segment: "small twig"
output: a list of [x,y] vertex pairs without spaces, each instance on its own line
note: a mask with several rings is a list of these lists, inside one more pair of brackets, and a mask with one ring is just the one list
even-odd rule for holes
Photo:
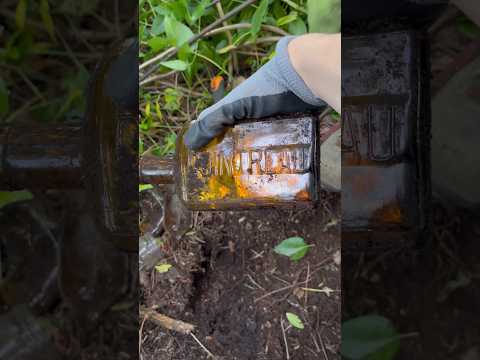
[[254,41],[249,41],[243,44],[240,44],[239,43],[238,48],[250,46],[265,43],[267,43],[276,42],[283,38],[280,36],[270,36],[268,37],[264,37],[258,38]]
[[19,115],[20,114],[26,111],[39,99],[38,97],[34,97],[25,103],[17,110],[10,114],[8,118],[6,118],[3,122],[7,124],[13,122]]
[[138,343],[139,349],[139,354],[141,353],[142,339],[142,337],[144,325],[148,317],[148,316],[145,315],[143,318],[139,331],[139,345]]
[[208,355],[210,357],[213,359],[217,358],[207,349],[193,333],[190,333],[190,334],[193,338],[201,347]]
[[190,334],[195,328],[195,326],[191,324],[178,320],[176,320],[152,310],[141,307],[140,310],[140,316],[145,317],[158,325],[166,329],[178,332],[185,334]]
[[289,0],[280,0],[284,2],[294,9],[305,14],[308,14],[306,10],[299,5],[294,2],[295,1]]
[[[305,287],[308,288],[308,283],[310,276],[310,264],[311,263],[307,262],[307,274],[305,282]],[[304,306],[307,307],[308,303],[308,291],[305,292],[305,297]]]
[[[251,5],[258,0],[247,0],[220,18],[210,24],[203,29],[196,35],[190,38],[187,43],[190,45],[192,44],[204,36],[204,35],[224,22],[234,16],[247,7]],[[166,51],[152,58],[140,65],[139,69],[141,70],[147,68],[145,67],[152,66],[142,75],[142,80],[157,70],[160,65],[158,62],[163,60],[174,55],[178,52],[179,48],[171,48]]]
[[[244,29],[248,29],[252,27],[252,24],[248,23],[237,23],[239,24],[234,24],[228,25],[214,29],[205,34],[205,37],[215,35],[226,31],[227,32],[231,30]],[[275,26],[269,25],[261,25],[261,29],[267,31],[283,36],[286,36],[291,35],[290,34],[282,29]]]
[[172,75],[178,72],[177,70],[173,70],[166,73],[161,74],[157,75],[147,78],[140,82],[139,86],[143,86],[149,83],[159,80],[167,78]]
[[303,281],[299,283],[296,282],[290,285],[274,290],[254,300],[255,303],[277,293],[287,290],[288,290],[302,284],[305,284],[305,281]]
[[283,316],[280,320],[281,327],[284,341],[285,345],[286,355],[286,359],[289,360],[290,358],[288,346],[288,342],[287,341],[285,329],[283,323]]
[[319,331],[316,331],[318,337],[320,342],[322,351],[324,356],[324,360],[329,360],[328,355],[326,351],[325,345],[323,341],[323,339]]
[[333,109],[331,108],[333,107],[327,106],[322,112],[319,116],[318,119],[320,121],[324,119],[325,117],[331,113]]
[[[229,73],[232,74],[233,72],[238,73],[238,58],[235,52],[231,52],[230,57],[231,62],[229,64]],[[228,43],[231,47],[233,44],[233,38],[232,34],[230,30],[227,30],[226,32]],[[224,17],[225,15],[220,1],[216,5],[217,10],[220,16],[220,17]],[[224,27],[228,26],[228,24],[226,20],[225,22],[223,22]]]

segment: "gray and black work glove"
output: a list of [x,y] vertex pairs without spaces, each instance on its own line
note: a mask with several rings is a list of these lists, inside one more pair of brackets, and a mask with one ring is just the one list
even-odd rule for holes
[[238,120],[247,119],[255,119],[282,114],[301,112],[318,109],[326,106],[325,102],[315,96],[295,70],[290,61],[287,49],[289,43],[294,37],[289,36],[280,40],[276,47],[276,55],[272,59],[220,101],[201,112],[197,120],[193,121],[184,138],[185,143],[191,150],[196,150],[206,145],[214,138],[223,133],[226,128],[234,125]]

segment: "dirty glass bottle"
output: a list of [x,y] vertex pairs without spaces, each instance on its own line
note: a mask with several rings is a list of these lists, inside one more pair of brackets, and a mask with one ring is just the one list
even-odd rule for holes
[[344,37],[342,47],[342,235],[347,247],[352,245],[349,239],[371,240],[375,245],[404,240],[413,240],[426,229],[428,222],[428,207],[430,195],[429,158],[430,124],[429,120],[425,55],[422,34],[414,31],[397,31],[389,33]]
[[141,163],[141,173],[144,180],[154,179],[158,182],[176,182],[176,192],[187,208],[193,210],[211,210],[244,209],[269,206],[284,207],[293,207],[311,205],[317,200],[320,188],[320,147],[318,134],[318,121],[314,115],[293,115],[288,117],[257,120],[238,123],[201,150],[194,152],[187,149],[179,136],[176,159],[165,161],[159,166],[158,160],[149,164],[148,160]]

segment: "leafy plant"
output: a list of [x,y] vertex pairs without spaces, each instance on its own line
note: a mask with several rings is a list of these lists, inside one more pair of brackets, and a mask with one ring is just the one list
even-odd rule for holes
[[308,0],[308,21],[310,32],[331,33],[339,32],[341,25],[341,0]]
[[[188,40],[207,26],[243,3],[238,1],[221,0],[217,3],[212,0],[185,0],[177,1],[155,0],[139,0],[139,35],[140,45],[139,56],[141,65],[175,46],[178,50],[176,55],[158,61],[159,68],[140,86],[140,128],[142,152],[153,149],[153,153],[162,156],[175,152],[175,142],[172,133],[178,133],[179,128],[196,117],[206,107],[212,104],[212,97],[208,88],[209,80],[218,74],[227,78],[226,91],[230,91],[233,80],[240,75],[247,77],[272,57],[279,32],[286,32],[292,34],[301,34],[308,31],[307,22],[306,0],[259,0],[255,4],[248,6],[225,23],[233,29],[218,32],[213,35],[203,37],[189,46]],[[276,32],[265,29],[264,24],[275,28]],[[253,54],[239,54],[245,51]],[[258,51],[261,56],[253,55]]]
[[363,359],[366,360],[391,360],[398,352],[402,335],[399,335],[389,320],[384,317],[377,315],[369,315],[359,317],[346,321],[342,326],[342,336],[341,353],[345,358],[355,360]]
[[307,253],[309,248],[314,245],[307,245],[302,237],[291,237],[284,240],[273,249],[278,254],[282,255],[287,256],[293,261],[297,261],[303,258]]
[[292,326],[298,329],[304,330],[304,325],[302,321],[299,316],[293,313],[287,312],[286,315],[287,319]]

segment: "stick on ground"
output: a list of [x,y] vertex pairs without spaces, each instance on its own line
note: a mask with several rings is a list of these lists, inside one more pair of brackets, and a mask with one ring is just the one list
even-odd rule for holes
[[142,307],[140,309],[140,316],[145,317],[149,320],[162,327],[166,329],[174,331],[185,334],[190,334],[195,328],[195,326],[191,324],[178,320],[176,320],[152,310]]

